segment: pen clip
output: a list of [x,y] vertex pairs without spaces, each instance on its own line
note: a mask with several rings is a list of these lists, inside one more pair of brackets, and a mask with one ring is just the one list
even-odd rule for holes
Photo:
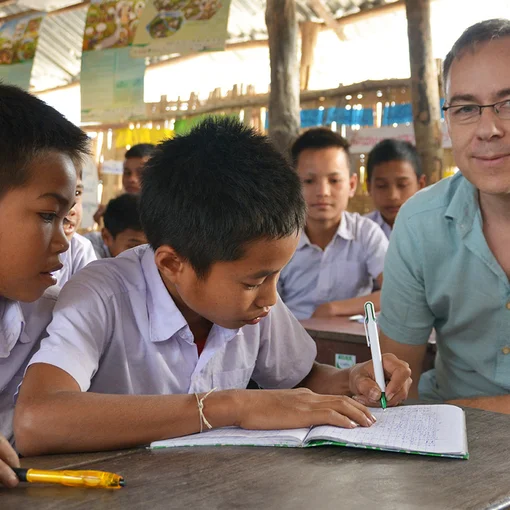
[[368,347],[370,347],[371,343],[369,330],[368,325],[370,320],[371,320],[375,323],[376,322],[374,306],[372,302],[369,301],[364,304],[365,316],[364,323],[365,333],[367,341]]

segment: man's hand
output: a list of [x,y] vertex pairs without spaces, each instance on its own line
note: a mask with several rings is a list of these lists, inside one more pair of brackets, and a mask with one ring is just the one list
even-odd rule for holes
[[[383,355],[383,367],[386,379],[386,396],[388,406],[396,406],[406,399],[412,383],[411,372],[409,364],[398,359],[395,355],[389,353]],[[375,376],[372,361],[367,362],[358,364],[352,367],[349,379],[349,384],[350,390],[358,402],[368,406],[376,406],[380,405],[381,390],[375,381]]]
[[287,390],[251,390],[240,392],[238,401],[239,409],[238,419],[236,425],[246,429],[285,429],[309,427],[316,425],[331,425],[346,428],[354,428],[360,425],[364,427],[371,426],[376,420],[367,408],[349,397],[343,396],[317,394],[306,388]]
[[15,487],[20,482],[10,467],[19,467],[20,465],[18,457],[14,450],[4,436],[0,435],[0,483],[9,488]]

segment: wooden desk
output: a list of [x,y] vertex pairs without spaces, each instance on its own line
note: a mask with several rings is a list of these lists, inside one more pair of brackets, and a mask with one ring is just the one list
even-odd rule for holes
[[[317,344],[317,361],[323,363],[335,366],[335,358],[336,354],[353,355],[356,357],[356,363],[363,362],[371,359],[371,353],[366,341],[364,326],[363,324],[355,321],[351,321],[346,317],[334,317],[336,318],[313,319],[301,320],[300,322]],[[423,365],[423,372],[433,368],[435,355],[435,331],[430,338],[426,354]]]
[[510,469],[509,416],[467,408],[467,420],[470,460],[456,460],[337,447],[323,447],[306,449],[249,447],[202,447],[149,451],[143,449],[109,453],[45,457],[22,460],[25,467],[75,467],[113,471],[125,476],[127,485],[124,489],[113,491],[24,484],[15,490],[0,489],[0,508],[7,510],[22,508],[44,510],[64,509],[68,510],[195,509],[226,509],[324,510],[375,509],[379,510],[410,509],[496,509],[510,508],[510,485],[507,480]]

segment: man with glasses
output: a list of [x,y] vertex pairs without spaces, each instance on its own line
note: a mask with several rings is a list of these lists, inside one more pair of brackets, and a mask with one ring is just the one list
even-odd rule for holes
[[[455,401],[463,405],[510,413],[510,91],[510,20],[496,19],[482,22],[468,28],[454,45],[444,61],[445,116],[459,173],[418,193],[402,207],[397,218],[385,264],[380,320],[382,350],[393,353],[410,364],[414,382],[410,395],[427,400]],[[434,327],[437,334],[437,355],[434,369],[420,376],[428,338]]]

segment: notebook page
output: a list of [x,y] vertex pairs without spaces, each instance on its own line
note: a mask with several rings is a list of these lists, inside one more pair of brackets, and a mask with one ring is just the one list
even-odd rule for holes
[[305,428],[284,430],[247,430],[235,427],[225,427],[182,437],[152,442],[150,448],[159,448],[185,446],[229,445],[278,446],[276,445],[293,446],[300,446],[310,430]]
[[442,454],[458,454],[467,453],[467,445],[464,413],[460,408],[450,405],[419,405],[389,408],[384,411],[380,409],[370,409],[378,421],[372,427],[364,428],[349,429],[327,426],[319,426],[312,429],[307,437],[307,441],[320,439],[374,447]]

